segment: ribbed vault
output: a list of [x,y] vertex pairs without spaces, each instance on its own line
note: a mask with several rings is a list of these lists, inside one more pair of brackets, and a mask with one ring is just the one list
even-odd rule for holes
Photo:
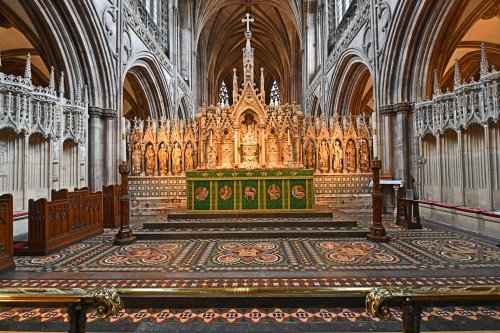
[[213,1],[197,1],[195,8],[196,17],[195,34],[197,48],[199,72],[204,80],[198,84],[202,102],[216,103],[219,88],[222,81],[226,82],[231,97],[232,93],[233,68],[238,69],[238,77],[242,76],[242,51],[245,41],[244,32],[247,28],[241,21],[248,11],[256,21],[251,24],[252,36],[252,45],[255,50],[255,78],[260,78],[260,68],[263,67],[265,71],[266,93],[269,93],[274,80],[278,82],[283,102],[297,101],[300,81],[300,42],[298,33],[301,23],[298,17],[295,2],[288,0],[255,1],[249,0],[217,0]]

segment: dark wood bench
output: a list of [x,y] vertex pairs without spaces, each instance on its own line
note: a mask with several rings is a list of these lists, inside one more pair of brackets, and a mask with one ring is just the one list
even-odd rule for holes
[[410,229],[423,229],[420,221],[420,217],[418,204],[418,200],[414,200],[403,198],[397,198],[397,220],[396,224],[404,227]]
[[14,255],[43,255],[65,247],[86,238],[103,232],[103,197],[102,192],[91,193],[86,189],[80,189],[70,193],[66,189],[58,191],[53,191],[51,194],[53,201],[49,202],[44,198],[37,200],[29,199],[28,208],[28,243],[26,247],[14,249]]
[[4,271],[9,270],[15,267],[13,256],[13,196],[10,194],[5,194],[0,197],[0,271]]
[[121,214],[119,197],[121,194],[121,185],[112,185],[108,186],[104,186],[103,189],[104,211],[104,228],[115,228],[120,227]]

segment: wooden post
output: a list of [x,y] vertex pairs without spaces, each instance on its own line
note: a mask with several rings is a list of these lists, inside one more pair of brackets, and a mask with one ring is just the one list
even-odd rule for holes
[[128,185],[128,176],[130,171],[130,167],[127,162],[123,162],[119,167],[119,171],[122,177],[122,181],[120,201],[121,219],[120,228],[114,239],[114,245],[124,245],[133,243],[136,239],[136,237],[132,235],[132,231],[129,225],[129,206]]
[[372,199],[373,213],[372,224],[370,232],[367,236],[367,238],[373,241],[378,242],[389,242],[390,238],[386,234],[385,229],[382,223],[382,196],[380,182],[380,171],[382,167],[381,160],[372,160],[371,165],[373,172],[373,180]]

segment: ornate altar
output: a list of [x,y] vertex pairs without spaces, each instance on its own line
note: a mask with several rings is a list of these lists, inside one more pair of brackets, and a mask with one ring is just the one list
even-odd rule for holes
[[187,205],[188,211],[265,211],[269,210],[276,211],[301,211],[312,210],[314,205],[313,176],[313,170],[277,169],[275,170],[236,170],[214,171],[188,171],[187,176]]
[[[251,33],[248,26],[245,34],[246,46],[243,50],[243,81],[239,80],[235,68],[233,80],[233,104],[229,106],[201,105],[193,119],[182,120],[159,119],[136,120],[127,124],[127,135],[132,174],[131,180],[136,183],[140,192],[134,195],[150,201],[154,198],[172,197],[172,193],[183,193],[182,203],[187,198],[189,210],[220,210],[311,209],[314,203],[313,192],[319,199],[328,200],[334,196],[368,195],[372,139],[370,118],[362,114],[356,117],[305,117],[299,104],[266,105],[264,69],[260,68],[260,85],[254,84],[254,50],[251,45]],[[150,177],[175,177],[180,178],[173,186],[163,187],[164,180],[157,181]],[[319,179],[313,191],[312,174]],[[148,178],[152,187],[146,186],[142,178]],[[272,199],[279,190],[281,194],[278,199]],[[333,178],[328,176],[338,174]]]

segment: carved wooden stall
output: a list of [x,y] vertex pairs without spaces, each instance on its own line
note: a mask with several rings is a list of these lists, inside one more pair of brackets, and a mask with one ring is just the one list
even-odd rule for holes
[[29,200],[28,213],[28,243],[27,247],[15,249],[14,253],[17,255],[43,255],[62,248],[83,239],[103,232],[103,197],[102,192],[91,193],[86,189],[82,189],[72,192],[66,190],[53,191],[52,194],[53,201],[49,202],[44,198],[37,200]]
[[121,214],[119,197],[121,192],[121,185],[112,185],[108,186],[103,186],[103,211],[104,217],[103,224],[104,228],[112,228],[119,227],[120,225]]
[[0,197],[0,271],[8,270],[14,268],[15,265],[13,259],[13,196],[10,194],[6,194],[1,196]]

